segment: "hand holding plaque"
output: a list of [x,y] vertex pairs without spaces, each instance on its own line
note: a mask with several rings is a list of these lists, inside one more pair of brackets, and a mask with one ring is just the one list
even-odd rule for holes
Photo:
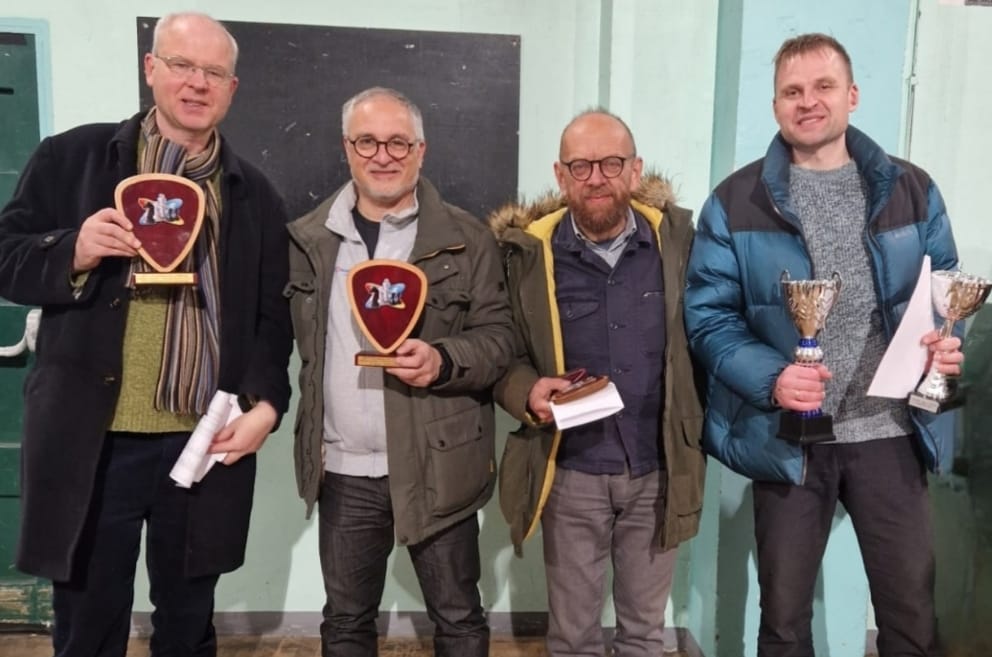
[[423,309],[426,298],[427,284],[426,278],[420,269],[404,261],[379,259],[367,261],[353,267],[349,272],[346,286],[352,313],[361,331],[377,351],[355,354],[355,364],[361,366],[396,367],[395,351],[413,330]]
[[[979,310],[985,302],[992,286],[989,280],[960,272],[946,271],[936,271],[931,274],[931,288],[932,302],[937,312],[945,320],[939,331],[940,339],[949,338],[952,332],[955,322],[965,319]],[[955,396],[956,388],[954,380],[938,371],[936,364],[932,363],[929,371],[917,388],[909,397],[909,405],[933,413],[939,413],[959,405],[964,400]]]
[[[839,294],[841,286],[840,276],[834,272],[832,279],[790,281],[788,272],[783,272],[781,282],[789,313],[800,335],[800,341],[794,352],[794,362],[799,365],[811,367],[823,362],[824,356],[816,338]],[[778,437],[802,445],[835,440],[832,429],[832,416],[824,414],[820,408],[810,411],[786,412],[781,414]]]
[[131,221],[134,234],[142,244],[137,252],[154,272],[135,272],[133,280],[134,285],[165,284],[196,284],[196,273],[192,271],[175,271],[191,251],[203,224],[205,204],[203,191],[197,183],[180,176],[156,173],[131,176],[120,182],[115,189],[116,208]]

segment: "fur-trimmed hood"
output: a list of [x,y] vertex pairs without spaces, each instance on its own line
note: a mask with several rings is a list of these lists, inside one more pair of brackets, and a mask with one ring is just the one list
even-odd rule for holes
[[[565,198],[558,191],[548,191],[530,203],[524,201],[508,203],[491,213],[488,220],[491,229],[499,239],[508,228],[524,229],[531,223],[566,206]],[[669,203],[675,203],[675,195],[670,181],[655,172],[644,172],[638,189],[632,194],[632,199],[663,211]]]

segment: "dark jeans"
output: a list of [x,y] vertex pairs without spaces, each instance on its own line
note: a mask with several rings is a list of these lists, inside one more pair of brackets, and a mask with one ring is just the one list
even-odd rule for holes
[[813,657],[811,625],[814,589],[837,501],[841,501],[850,516],[862,554],[878,628],[877,648],[881,657],[919,657],[937,655],[933,596],[934,566],[931,519],[926,476],[914,437],[909,436],[849,444],[820,444],[807,448],[806,480],[803,486],[755,482],[753,491],[758,573],[761,595],[761,619],[758,636],[758,657]]
[[218,576],[189,579],[184,576],[188,490],[177,487],[167,475],[189,436],[185,433],[144,435],[121,433],[107,434],[88,516],[74,559],[73,578],[68,582],[53,582],[53,643],[56,657],[122,657],[126,652],[130,626],[135,571],[142,527],[147,522],[146,561],[150,583],[150,597],[155,609],[152,615],[153,633],[150,644],[152,657],[214,657],[217,649],[212,619],[214,590]]
[[[378,654],[376,621],[387,574],[387,559],[394,544],[393,520],[388,478],[354,477],[325,472],[319,502],[319,546],[326,595],[321,632],[323,657],[373,657]],[[488,655],[489,630],[481,604],[478,583],[480,576],[478,517],[474,514],[408,549],[423,595],[427,613],[435,627],[434,650],[437,657],[484,657]]]

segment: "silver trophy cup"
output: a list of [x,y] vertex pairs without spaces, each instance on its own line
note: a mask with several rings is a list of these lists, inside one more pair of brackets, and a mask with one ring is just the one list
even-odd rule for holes
[[[967,318],[979,310],[985,302],[992,287],[992,283],[987,279],[958,272],[948,271],[936,271],[931,274],[932,303],[936,311],[944,320],[939,332],[940,339],[949,337],[956,322]],[[960,405],[964,401],[956,394],[956,378],[950,378],[938,371],[935,364],[931,364],[930,369],[915,391],[909,398],[909,405],[933,413],[938,413]]]
[[[800,341],[794,352],[794,363],[804,366],[815,366],[824,360],[823,352],[816,338],[839,295],[841,287],[841,277],[835,272],[830,279],[808,280],[790,280],[787,270],[781,277],[784,299],[791,317],[800,335]],[[799,444],[809,444],[835,440],[832,428],[832,417],[818,410],[781,413],[778,437]]]

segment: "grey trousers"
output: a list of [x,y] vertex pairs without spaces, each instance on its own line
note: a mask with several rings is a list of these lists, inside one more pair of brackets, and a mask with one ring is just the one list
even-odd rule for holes
[[659,536],[664,496],[663,472],[656,471],[634,479],[628,475],[594,475],[558,468],[542,517],[545,564],[550,613],[547,646],[549,656],[603,657],[606,651],[600,619],[604,603],[607,564],[613,561],[613,590],[616,625],[614,652],[615,657],[656,657],[662,654],[664,614],[672,582],[677,550],[660,551]]

